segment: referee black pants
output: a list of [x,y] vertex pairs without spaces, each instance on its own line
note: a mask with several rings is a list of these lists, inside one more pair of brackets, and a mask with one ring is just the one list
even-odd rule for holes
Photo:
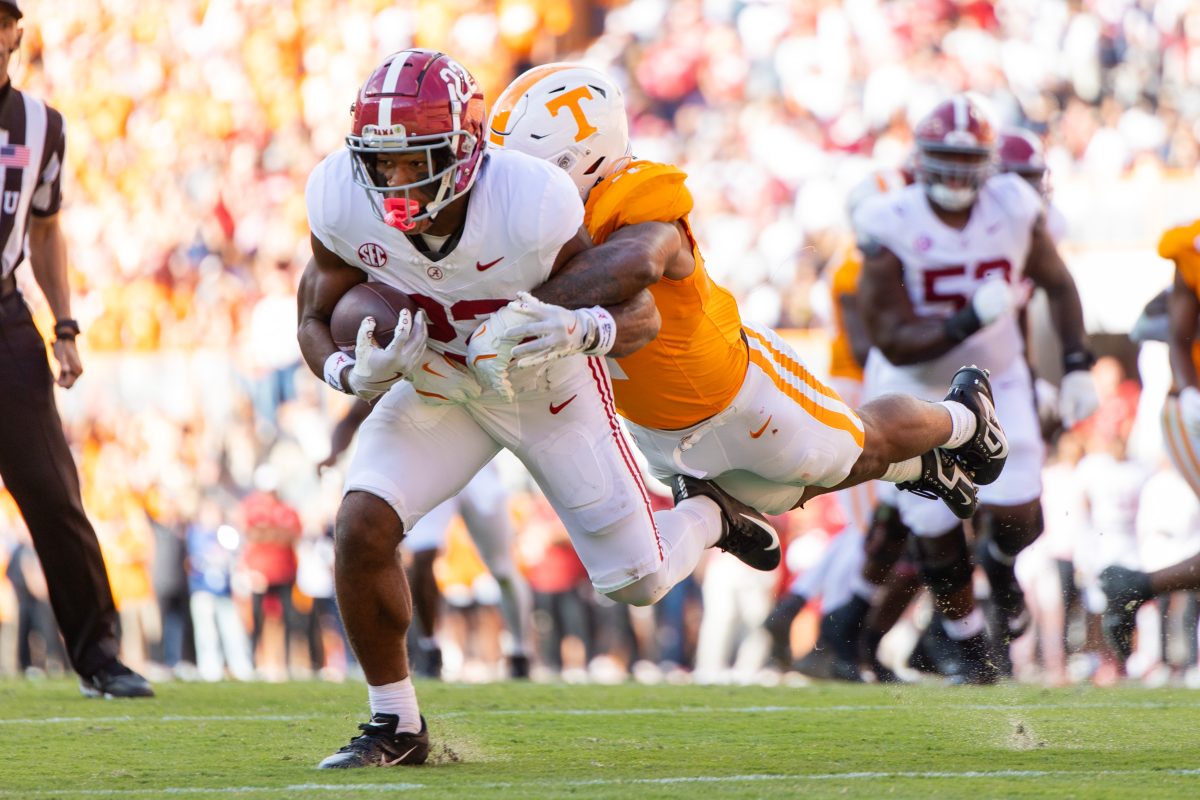
[[83,676],[90,676],[118,655],[117,614],[96,535],[83,509],[78,475],[55,404],[52,375],[45,345],[19,292],[14,291],[0,299],[0,478],[13,496],[27,524],[46,577],[50,600],[74,669]]

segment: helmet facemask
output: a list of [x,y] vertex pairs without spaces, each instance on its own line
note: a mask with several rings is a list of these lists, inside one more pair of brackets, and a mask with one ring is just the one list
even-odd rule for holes
[[927,194],[936,205],[947,211],[955,212],[967,210],[976,200],[979,190],[992,173],[993,165],[990,150],[982,148],[948,147],[920,147],[916,165],[917,179],[925,185]]
[[[352,152],[353,181],[367,192],[373,211],[380,220],[403,231],[411,230],[415,223],[427,218],[434,219],[440,211],[464,192],[454,192],[457,172],[462,162],[453,157],[453,153],[472,152],[476,145],[475,137],[466,130],[458,129],[445,133],[408,136],[402,125],[392,125],[389,131],[370,125],[364,126],[361,135],[346,137],[347,148]],[[379,166],[379,157],[385,155],[403,156],[417,153],[424,157],[425,165],[422,178],[406,183],[389,185],[387,177]]]

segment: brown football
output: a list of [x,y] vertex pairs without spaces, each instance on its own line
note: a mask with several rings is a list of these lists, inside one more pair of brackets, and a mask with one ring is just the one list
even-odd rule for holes
[[358,331],[362,320],[369,315],[376,319],[375,340],[379,346],[385,347],[391,342],[399,313],[404,308],[415,314],[417,307],[410,297],[399,289],[380,282],[365,282],[354,286],[340,298],[334,309],[330,323],[331,334],[336,345],[344,352],[354,353]]

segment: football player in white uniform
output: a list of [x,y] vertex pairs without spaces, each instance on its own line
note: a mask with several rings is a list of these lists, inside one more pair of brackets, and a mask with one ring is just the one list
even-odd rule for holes
[[[993,174],[996,133],[983,111],[969,96],[959,95],[938,105],[915,129],[917,185],[864,201],[853,220],[865,261],[858,296],[875,345],[866,368],[867,395],[903,391],[933,398],[960,363],[975,363],[991,371],[996,411],[1008,434],[1010,466],[999,476],[975,473],[986,517],[975,521],[976,532],[985,531],[979,554],[1004,626],[996,637],[1005,643],[1027,624],[1023,596],[1012,571],[1015,556],[1042,531],[1039,478],[1043,451],[1030,377],[1015,316],[1026,280],[1045,290],[1065,357],[1060,410],[1068,427],[1090,414],[1098,404],[1089,371],[1093,359],[1085,348],[1082,311],[1076,287],[1044,225],[1044,199],[1016,174]],[[971,560],[961,522],[944,513],[943,505],[902,494],[896,499],[905,523],[918,535],[925,580],[946,618],[946,631],[960,646],[966,667],[959,679],[988,683],[997,677],[987,642],[983,614],[975,607],[971,586]]]
[[[760,514],[730,498],[693,497],[655,515],[616,416],[604,356],[618,343],[612,316],[600,307],[587,311],[584,342],[573,357],[510,373],[512,397],[483,391],[466,369],[469,338],[486,328],[488,316],[539,284],[589,245],[578,190],[559,168],[517,152],[485,152],[483,97],[468,70],[443,53],[414,49],[389,55],[360,88],[346,148],[327,157],[311,173],[306,192],[313,256],[301,280],[298,339],[306,363],[333,387],[377,404],[362,426],[337,517],[335,586],[347,633],[367,679],[372,718],[353,741],[320,763],[322,768],[421,764],[429,753],[428,733],[409,676],[404,640],[412,615],[410,591],[395,552],[404,535],[423,515],[460,490],[504,446],[520,457],[564,523],[597,591],[620,601],[648,605],[693,570],[705,547],[746,540],[736,551],[742,559],[766,569],[778,563],[778,536]],[[421,308],[416,315],[401,311],[392,343],[382,348],[374,340],[375,319],[364,319],[353,358],[337,350],[328,327],[334,307],[347,290],[370,277],[401,289]]]
[[[418,641],[427,668],[419,674],[438,677],[441,671],[441,652],[435,637],[440,596],[434,574],[434,560],[445,542],[448,526],[455,514],[461,515],[482,560],[499,588],[501,613],[505,628],[504,650],[511,678],[529,678],[530,662],[526,650],[527,624],[532,614],[532,595],[526,580],[514,563],[512,556],[514,533],[506,508],[507,497],[496,468],[490,464],[475,476],[459,494],[438,506],[412,528],[405,537],[404,546],[413,557],[408,576],[416,618],[419,622]],[[369,415],[371,405],[358,399],[332,429],[330,454],[318,465],[319,469],[333,466],[350,444],[357,430]]]

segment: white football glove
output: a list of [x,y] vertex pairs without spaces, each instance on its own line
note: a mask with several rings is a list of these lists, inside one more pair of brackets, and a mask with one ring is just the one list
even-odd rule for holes
[[1040,423],[1045,427],[1056,425],[1061,422],[1060,411],[1060,398],[1058,388],[1046,379],[1040,377],[1035,379],[1034,386],[1035,403]]
[[515,393],[509,375],[512,350],[515,342],[507,337],[508,331],[514,326],[525,322],[527,318],[510,304],[499,309],[481,323],[472,334],[468,343],[467,365],[470,371],[484,391],[496,394],[507,400],[514,399]]
[[417,393],[425,404],[438,405],[450,403],[464,403],[478,398],[482,392],[482,388],[470,372],[436,351],[427,347],[422,356],[420,364],[408,377]]
[[1200,437],[1200,390],[1190,386],[1183,389],[1179,395],[1179,406],[1180,414],[1184,427],[1192,437]]
[[1012,311],[1017,306],[1017,299],[1014,289],[1008,281],[1002,278],[993,278],[983,282],[971,297],[971,305],[982,326],[986,326]]
[[1076,370],[1065,373],[1059,386],[1059,408],[1063,426],[1069,429],[1093,414],[1099,406],[1099,400],[1091,373],[1086,370]]
[[535,366],[574,354],[603,355],[612,349],[616,335],[616,326],[611,314],[601,307],[573,310],[544,302],[523,291],[511,305],[529,320],[510,328],[506,336],[516,342],[512,349],[513,365],[521,368]]
[[401,309],[392,340],[387,347],[378,347],[374,338],[376,322],[373,317],[366,317],[361,324],[358,332],[355,353],[355,362],[347,378],[348,387],[354,395],[368,402],[374,402],[398,381],[413,374],[420,365],[420,360],[425,350],[428,336],[424,312],[418,310],[415,319],[408,309]]

